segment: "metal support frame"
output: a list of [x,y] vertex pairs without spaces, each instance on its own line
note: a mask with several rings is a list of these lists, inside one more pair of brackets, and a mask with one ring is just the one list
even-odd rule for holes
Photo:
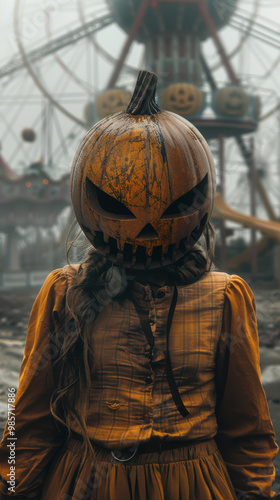
[[204,56],[201,51],[200,58],[201,56],[201,59],[202,67],[207,79],[212,91],[214,91],[218,88],[215,80],[207,63]]
[[209,33],[212,37],[226,69],[229,77],[232,83],[239,84],[239,80],[234,71],[232,67],[229,59],[226,53],[215,26],[213,22],[206,4],[204,0],[195,0],[198,4],[201,14],[207,27],[208,27]]
[[[268,215],[271,220],[277,220],[277,217],[268,197],[262,182],[260,178],[256,169],[254,169],[253,174],[255,186],[258,191]],[[251,166],[251,153],[247,148],[245,142],[241,136],[237,136],[235,139],[242,155],[249,170],[250,170]],[[214,92],[218,88],[216,82],[208,65],[202,53],[201,55],[202,65],[211,88]]]
[[[174,3],[196,3],[198,6],[203,19],[209,31],[209,33],[212,37],[225,67],[232,82],[238,84],[239,80],[234,71],[231,65],[224,48],[208,10],[205,0],[174,0]],[[107,85],[107,89],[113,87],[116,83],[134,38],[137,33],[151,0],[143,0],[139,8],[132,25],[127,39],[126,40],[119,58],[113,72]],[[157,0],[158,3],[165,2],[168,0]]]
[[12,271],[19,271],[20,269],[20,260],[19,255],[18,240],[18,236],[15,227],[11,227],[7,232],[7,253],[6,251],[7,259],[7,270]]
[[[212,37],[226,69],[230,79],[232,83],[239,84],[239,79],[235,73],[221,41],[211,17],[205,0],[172,0],[176,3],[196,3],[198,6],[203,19],[209,31],[210,36]],[[171,0],[157,0],[157,3],[162,3]]]
[[[48,41],[48,43],[31,51],[26,53],[29,62],[35,62],[64,48],[77,42],[83,38],[85,38],[106,27],[113,23],[113,19],[111,15],[107,15],[84,24],[83,26],[69,32],[53,40]],[[26,65],[21,56],[12,57],[12,60],[0,69],[0,78],[7,76],[9,76],[18,71],[26,68]]]
[[[258,191],[263,203],[266,210],[271,220],[277,220],[277,217],[268,197],[262,182],[260,178],[256,169],[253,169],[253,175],[256,188]],[[251,165],[251,152],[247,148],[245,143],[242,137],[236,137],[236,141],[239,147],[241,153],[245,161],[247,166],[250,171]]]
[[[218,51],[232,83],[238,84],[239,80],[235,73],[218,34],[207,7],[205,0],[174,0],[174,3],[197,3],[202,16],[211,36],[212,36]],[[145,14],[151,0],[143,0],[139,8],[128,37],[125,43],[120,56],[109,81],[107,88],[113,87],[116,83],[134,38],[137,33]],[[254,168],[254,181],[270,219],[275,220],[277,219],[276,215],[267,195],[263,185],[256,170]],[[249,169],[251,168],[250,152],[247,149],[242,137],[237,137],[236,140],[242,155]],[[202,55],[200,55],[206,76],[212,89],[215,90],[217,86],[211,71]],[[171,0],[157,0],[158,3],[165,2]]]

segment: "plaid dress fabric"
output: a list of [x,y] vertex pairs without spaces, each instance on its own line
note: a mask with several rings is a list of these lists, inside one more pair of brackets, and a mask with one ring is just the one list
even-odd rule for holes
[[[263,499],[275,498],[271,488],[275,475],[273,461],[278,449],[260,377],[257,328],[254,297],[248,285],[239,277],[211,271],[194,284],[178,287],[178,298],[169,338],[169,350],[175,380],[184,404],[190,413],[186,418],[181,416],[172,398],[165,372],[166,338],[166,322],[173,292],[173,286],[161,286],[155,293],[148,283],[133,282],[131,294],[136,302],[148,312],[154,339],[154,357],[151,363],[146,355],[148,345],[133,303],[128,298],[104,302],[92,327],[91,346],[94,357],[92,369],[92,385],[87,416],[87,430],[98,456],[96,464],[88,460],[83,471],[85,475],[98,464],[101,483],[98,487],[91,486],[92,493],[79,493],[80,483],[77,474],[81,458],[80,444],[77,439],[67,443],[58,431],[50,411],[50,399],[55,389],[49,336],[58,317],[63,318],[65,309],[65,293],[77,269],[68,266],[50,273],[36,299],[31,314],[15,403],[16,435],[16,497],[20,498],[64,500],[138,498],[160,500],[166,498],[174,500],[231,500],[236,498]],[[163,455],[153,454],[135,455],[134,461],[125,465],[113,465],[106,458],[112,450],[121,450],[139,443],[145,443],[152,439],[185,441],[187,447],[164,451]],[[9,498],[9,432],[7,423],[0,446],[0,500]],[[79,429],[74,423],[72,430],[79,434]]]
[[153,298],[150,286],[135,282],[132,286],[133,296],[142,309],[147,310],[154,337],[154,356],[152,364],[145,354],[149,348],[133,303],[127,298],[123,304],[113,301],[101,311],[94,326],[94,333],[92,337],[92,349],[95,360],[89,414],[87,422],[91,439],[99,445],[114,449],[132,446],[136,442],[144,442],[153,437],[170,440],[197,440],[213,438],[218,430],[215,414],[215,358],[221,331],[225,292],[229,277],[221,272],[212,274],[187,287],[178,285],[178,299],[170,333],[169,348],[174,377],[184,404],[190,413],[186,419],[181,416],[172,398],[165,371],[166,343],[166,328],[167,318],[173,293],[173,286],[160,287]]

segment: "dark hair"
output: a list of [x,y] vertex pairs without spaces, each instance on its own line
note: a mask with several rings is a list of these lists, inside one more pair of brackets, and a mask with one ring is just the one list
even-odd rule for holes
[[[56,342],[59,347],[59,355],[53,364],[58,373],[57,382],[58,386],[51,398],[51,412],[56,420],[65,431],[68,439],[71,435],[71,422],[75,421],[79,427],[83,438],[84,452],[80,467],[82,467],[88,454],[94,458],[94,452],[86,428],[86,417],[88,410],[88,399],[91,382],[92,367],[94,366],[94,356],[90,346],[90,338],[92,334],[92,326],[100,310],[104,305],[104,293],[110,301],[110,296],[106,291],[106,285],[105,274],[113,264],[91,247],[83,261],[79,265],[76,273],[72,273],[72,277],[66,292],[65,319],[54,333]],[[215,230],[209,221],[203,231],[205,241],[204,248],[200,241],[179,261],[165,267],[176,274],[176,281],[177,285],[190,284],[200,279],[203,275],[211,270],[214,256],[215,238]],[[67,262],[70,249],[76,237],[67,248]],[[80,394],[83,394],[83,398],[79,398]]]

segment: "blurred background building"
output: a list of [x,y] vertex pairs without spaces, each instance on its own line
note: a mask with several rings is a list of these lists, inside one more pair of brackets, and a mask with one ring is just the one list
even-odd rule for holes
[[208,140],[216,161],[218,180],[218,191],[213,216],[217,234],[216,266],[224,270],[269,281],[278,287],[280,276],[280,143],[279,139],[280,123],[280,21],[278,0],[89,0],[16,0],[0,3],[2,32],[0,62],[0,136],[2,148],[0,152],[0,288],[40,284],[48,271],[65,263],[64,247],[66,235],[74,217],[70,207],[69,176],[72,159],[80,141],[90,127],[100,119],[112,113],[126,109],[139,69],[153,70],[159,77],[157,100],[162,108],[175,112],[194,123]]

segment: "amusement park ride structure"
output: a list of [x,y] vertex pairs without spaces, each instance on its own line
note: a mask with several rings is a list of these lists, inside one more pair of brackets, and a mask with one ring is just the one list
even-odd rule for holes
[[[43,123],[41,135],[44,139],[45,153],[40,159],[33,157],[28,167],[19,176],[10,169],[11,161],[0,158],[0,200],[1,210],[0,231],[8,234],[9,257],[8,266],[11,270],[20,266],[17,250],[17,227],[53,225],[61,212],[69,203],[69,175],[65,170],[60,179],[52,179],[52,166],[62,163],[59,155],[64,155],[64,164],[75,151],[75,145],[89,126],[110,113],[125,109],[130,96],[131,84],[140,67],[128,63],[128,56],[137,41],[143,49],[142,62],[138,65],[159,75],[158,101],[163,108],[179,114],[193,123],[214,146],[219,167],[219,191],[214,210],[214,216],[220,219],[222,266],[226,265],[226,230],[223,220],[230,220],[252,229],[252,252],[251,256],[253,271],[257,271],[257,249],[261,244],[256,242],[256,229],[280,243],[280,227],[274,207],[256,167],[254,140],[248,141],[245,136],[256,132],[261,121],[275,115],[280,107],[276,99],[271,101],[270,109],[261,115],[261,103],[258,93],[246,87],[233,62],[234,58],[252,35],[279,49],[280,45],[272,30],[266,31],[265,26],[258,21],[258,12],[262,0],[255,0],[251,13],[246,15],[236,0],[109,0],[94,12],[91,20],[85,12],[85,2],[77,1],[78,20],[82,23],[55,37],[51,30],[49,13],[44,12],[44,26],[47,42],[32,50],[26,49],[20,27],[22,1],[16,0],[14,16],[15,38],[19,53],[0,69],[0,80],[7,89],[15,77],[27,70],[32,82],[44,97],[46,103],[41,114]],[[226,171],[227,162],[225,151],[227,137],[235,141],[240,157],[248,168],[251,196],[248,192],[251,216],[232,210],[223,199],[226,195]],[[107,84],[102,83],[103,89],[97,89],[96,77],[87,80],[82,74],[65,63],[61,54],[85,40],[90,43],[93,51],[103,56],[113,67]],[[43,79],[40,63],[55,57],[55,64],[63,70],[71,82],[84,90],[88,101],[82,118],[75,106],[64,101],[63,97],[57,98]],[[117,58],[100,43],[97,34],[109,28],[115,22],[127,33],[120,53]],[[229,25],[240,31],[241,35],[234,48],[228,49],[221,37],[220,30]],[[214,64],[210,64],[204,52],[204,44],[208,38],[220,60]],[[256,218],[256,190],[270,220]],[[36,142],[36,134],[25,127],[21,137],[30,144]],[[279,53],[266,73],[271,75],[280,62],[280,57]],[[67,133],[57,118],[57,112],[68,120]],[[53,146],[53,134],[60,137],[60,145]],[[93,73],[99,73],[93,59],[87,63],[93,66]],[[221,85],[221,69],[226,74]]]

